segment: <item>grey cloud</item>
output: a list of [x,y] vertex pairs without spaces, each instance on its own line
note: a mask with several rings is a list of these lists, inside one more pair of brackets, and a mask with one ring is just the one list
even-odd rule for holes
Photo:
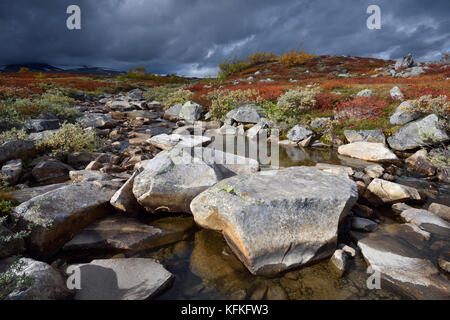
[[[313,0],[288,0],[284,1],[250,0],[104,0],[97,1],[85,0],[39,0],[3,0],[0,4],[0,39],[2,46],[0,53],[0,64],[31,62],[42,62],[61,65],[97,65],[125,70],[143,64],[149,71],[161,73],[211,74],[219,62],[235,55],[241,58],[255,51],[271,51],[280,52],[299,47],[298,42],[303,41],[305,49],[320,54],[342,54],[390,58],[395,59],[410,52],[420,59],[433,58],[450,47],[450,2],[445,0],[426,1],[418,0],[341,0],[337,1]],[[80,5],[82,12],[82,31],[70,31],[65,27],[66,9],[71,4]],[[366,8],[371,4],[380,5],[382,12],[382,30],[368,30],[366,26]]]

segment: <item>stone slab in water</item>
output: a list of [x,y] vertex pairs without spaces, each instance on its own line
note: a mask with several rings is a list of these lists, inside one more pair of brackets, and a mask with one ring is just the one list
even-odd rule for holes
[[192,219],[186,218],[178,218],[178,221],[173,221],[176,226],[163,221],[157,222],[157,226],[145,224],[136,219],[123,216],[122,214],[112,214],[93,223],[75,235],[69,242],[65,244],[62,250],[66,253],[81,254],[87,255],[92,254],[110,252],[134,251],[143,250],[168,244],[182,239],[194,225]]
[[132,258],[128,259],[93,260],[92,263],[72,265],[79,268],[81,277],[81,289],[76,291],[75,300],[143,300],[150,299],[160,293],[171,285],[173,278],[172,274],[169,272],[160,264],[156,260],[139,258]]
[[398,162],[398,157],[383,144],[381,143],[365,142],[361,141],[359,142],[355,142],[345,145],[339,147],[338,152],[339,154],[368,161],[379,162]]
[[381,276],[381,287],[384,288],[388,287],[412,298],[417,299],[450,299],[450,282],[439,270],[437,266],[437,259],[440,251],[444,252],[449,250],[448,231],[433,234],[431,239],[435,239],[433,244],[429,243],[422,235],[414,230],[411,226],[404,224],[402,225],[393,225],[385,226],[380,230],[376,232],[367,234],[359,233],[352,233],[358,240],[358,245],[366,261],[372,270],[380,272]]

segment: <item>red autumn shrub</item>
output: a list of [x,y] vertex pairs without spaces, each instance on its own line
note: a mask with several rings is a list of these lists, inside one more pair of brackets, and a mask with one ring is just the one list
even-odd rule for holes
[[329,111],[333,110],[341,104],[343,100],[342,97],[336,94],[331,93],[327,92],[320,92],[322,93],[318,93],[315,97],[316,103],[314,110],[315,109],[319,111]]
[[406,99],[409,100],[417,99],[421,97],[421,96],[430,95],[434,98],[439,96],[442,95],[446,95],[450,97],[449,92],[449,91],[442,88],[428,87],[424,87],[412,86],[414,87],[407,88],[403,93]]
[[355,119],[362,120],[373,120],[385,114],[385,109],[388,105],[388,103],[376,97],[356,97],[351,100],[340,103],[337,108],[336,117],[339,120],[343,121]]

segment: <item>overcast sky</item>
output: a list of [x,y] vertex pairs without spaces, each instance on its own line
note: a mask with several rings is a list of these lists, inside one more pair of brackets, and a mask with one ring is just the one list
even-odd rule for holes
[[[219,61],[236,56],[242,58],[253,52],[272,50],[276,53],[298,48],[298,43],[303,40],[305,49],[317,54],[339,54],[396,59],[410,52],[419,60],[436,60],[442,52],[450,50],[450,0],[444,0],[236,0],[37,0],[0,0],[0,64],[40,62],[56,65],[76,66],[83,65],[109,67],[124,71],[142,64],[150,71],[157,73],[175,73],[192,76],[214,75]],[[81,30],[71,31],[66,28],[66,9],[71,3],[81,7]],[[381,7],[381,30],[369,30],[366,26],[367,15],[366,10],[371,3]]]

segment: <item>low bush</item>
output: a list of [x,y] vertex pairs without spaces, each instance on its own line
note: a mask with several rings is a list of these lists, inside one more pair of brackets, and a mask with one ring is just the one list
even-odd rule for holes
[[43,151],[56,153],[61,152],[71,152],[94,151],[98,151],[104,148],[105,144],[103,140],[96,135],[94,131],[90,130],[84,130],[80,124],[73,124],[65,122],[58,131],[45,138],[37,144],[38,148]]
[[288,91],[279,97],[278,102],[278,106],[284,111],[288,113],[293,113],[302,114],[310,111],[316,104],[315,96],[318,92],[318,89],[298,88],[300,89],[293,89]]
[[423,114],[431,114],[433,113],[442,116],[447,117],[450,113],[450,103],[447,98],[447,96],[442,95],[435,98],[431,95],[426,95],[414,100],[409,100],[408,102],[413,108],[417,112]]
[[308,60],[312,59],[316,56],[313,54],[308,54],[305,50],[301,49],[299,51],[295,50],[292,50],[288,52],[281,55],[278,59],[279,63],[280,63],[288,67],[305,64]]
[[14,292],[19,291],[31,286],[33,281],[32,277],[27,275],[23,273],[24,265],[20,260],[16,259],[16,261],[10,266],[8,270],[0,274],[0,300],[6,298],[10,294]]
[[178,104],[183,104],[190,100],[191,100],[194,95],[194,93],[188,90],[186,90],[182,88],[178,89],[178,90],[171,92],[167,95],[166,99],[163,100],[164,105],[168,107]]
[[23,118],[17,110],[11,107],[11,103],[8,101],[2,101],[4,102],[0,102],[0,132],[2,132],[10,129],[19,127],[23,125]]
[[238,61],[236,56],[235,58],[234,56],[233,60],[226,60],[219,64],[219,73],[218,78],[221,79],[225,79],[231,75],[235,73],[241,72],[250,66],[248,62],[244,61]]
[[168,85],[160,86],[156,86],[148,89],[143,95],[146,100],[150,101],[156,101],[163,102],[167,99],[169,95],[181,88],[179,85],[174,85],[170,84]]
[[13,128],[13,129],[0,133],[0,144],[8,140],[24,140],[28,138],[28,134],[26,132],[23,128],[21,129]]

